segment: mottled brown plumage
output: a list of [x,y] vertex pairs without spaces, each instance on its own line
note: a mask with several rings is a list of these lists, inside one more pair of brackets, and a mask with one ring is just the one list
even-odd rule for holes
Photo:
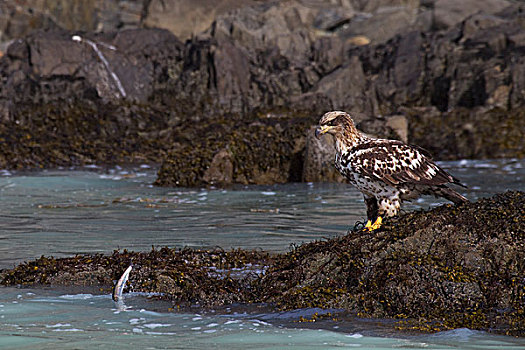
[[457,204],[468,200],[446,185],[455,184],[463,186],[459,181],[437,165],[426,151],[416,146],[411,146],[395,140],[377,139],[366,136],[357,130],[349,114],[339,111],[327,112],[321,118],[316,133],[317,138],[326,133],[332,134],[336,141],[336,149],[335,166],[348,180],[363,193],[367,207],[368,224],[367,228],[371,230],[381,226],[381,217],[397,215],[402,201],[414,199],[424,194],[432,195],[445,198]]

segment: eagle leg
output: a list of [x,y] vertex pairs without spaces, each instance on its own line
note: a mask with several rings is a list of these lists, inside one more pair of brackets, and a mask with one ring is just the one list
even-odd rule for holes
[[364,231],[372,231],[371,227],[373,226],[372,222],[376,223],[379,218],[379,208],[377,199],[375,197],[371,196],[364,195],[364,198],[367,209],[367,218],[368,220],[365,226]]
[[379,215],[373,224],[371,222],[369,219],[363,230],[366,231],[370,232],[380,228],[382,224],[382,217],[380,216]]

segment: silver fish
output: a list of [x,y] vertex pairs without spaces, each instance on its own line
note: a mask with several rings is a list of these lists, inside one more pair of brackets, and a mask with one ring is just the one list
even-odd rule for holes
[[129,275],[132,269],[132,265],[130,265],[124,272],[114,287],[113,291],[112,298],[115,302],[117,302],[122,299],[122,293],[129,277]]

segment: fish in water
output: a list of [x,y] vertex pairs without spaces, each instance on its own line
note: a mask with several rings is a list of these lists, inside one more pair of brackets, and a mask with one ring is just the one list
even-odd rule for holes
[[122,293],[129,277],[129,275],[132,269],[132,265],[130,265],[124,272],[114,287],[113,291],[112,298],[115,302],[117,302],[122,299]]

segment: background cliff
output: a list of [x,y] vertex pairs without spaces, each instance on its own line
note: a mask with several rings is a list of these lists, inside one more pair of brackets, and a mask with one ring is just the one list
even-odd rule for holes
[[383,1],[335,0],[244,1],[222,0],[211,6],[209,1],[91,1],[8,1],[0,4],[0,49],[3,53],[0,63],[0,167],[13,169],[132,162],[161,163],[157,185],[184,185],[341,180],[330,165],[333,154],[329,140],[316,141],[309,130],[323,112],[335,109],[352,112],[361,130],[378,136],[402,139],[428,149],[437,159],[524,157],[525,119],[521,112],[525,99],[525,40],[523,3],[499,0],[470,1],[432,0]]

